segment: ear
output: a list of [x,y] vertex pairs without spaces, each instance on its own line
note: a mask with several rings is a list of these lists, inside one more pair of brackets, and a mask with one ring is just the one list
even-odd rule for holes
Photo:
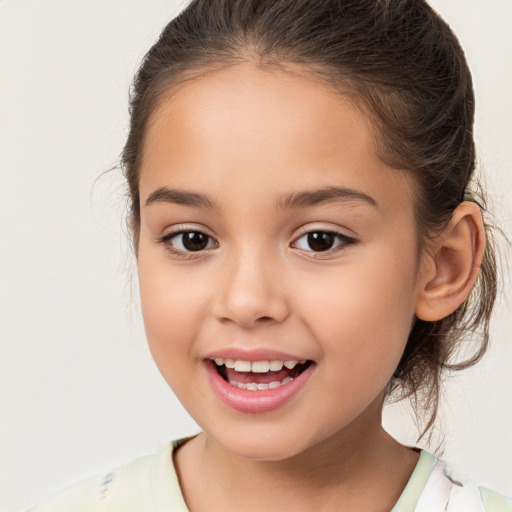
[[469,295],[476,281],[483,257],[485,246],[485,232],[479,206],[473,202],[464,201],[454,211],[451,219],[444,231],[429,244],[428,253],[423,265],[420,280],[419,296],[416,307],[416,318],[427,321],[436,321],[446,317],[458,308]]

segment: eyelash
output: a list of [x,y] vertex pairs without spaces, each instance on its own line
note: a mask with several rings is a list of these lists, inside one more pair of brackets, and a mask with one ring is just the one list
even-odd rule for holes
[[[158,242],[164,245],[165,249],[174,256],[180,259],[189,260],[194,258],[204,253],[205,249],[198,251],[183,251],[172,246],[171,240],[185,234],[190,233],[198,233],[205,236],[210,240],[213,240],[213,238],[202,231],[197,229],[180,229],[170,233],[158,238]],[[219,244],[215,242],[216,246]]]
[[[187,233],[198,233],[205,236],[210,240],[215,240],[201,230],[193,229],[179,229],[179,230],[169,233],[157,239],[158,242],[164,245],[165,249],[174,256],[180,259],[189,260],[202,255],[206,251],[210,251],[212,247],[196,251],[184,251],[176,248],[171,244],[171,240]],[[336,240],[340,242],[338,246],[321,251],[305,251],[314,254],[322,255],[323,254],[331,254],[346,249],[347,247],[356,243],[356,239],[332,230],[313,229],[305,230],[293,241],[292,246],[295,246],[300,239],[311,234],[316,233],[326,234],[335,237]],[[214,246],[219,246],[216,241]],[[318,258],[322,256],[312,256]]]
[[319,229],[303,229],[298,237],[294,240],[293,245],[297,245],[299,240],[304,237],[315,233],[320,234],[329,235],[335,238],[339,243],[339,245],[328,249],[323,251],[305,251],[311,253],[315,255],[314,258],[321,258],[323,254],[330,255],[337,252],[345,250],[348,247],[356,243],[356,239],[353,238],[339,232],[331,230]]

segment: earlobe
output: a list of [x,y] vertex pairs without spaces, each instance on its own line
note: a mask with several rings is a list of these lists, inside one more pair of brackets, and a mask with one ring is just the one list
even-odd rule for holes
[[460,204],[454,211],[451,219],[444,231],[432,243],[429,260],[425,265],[416,308],[416,318],[427,321],[436,321],[446,317],[458,308],[469,295],[476,281],[483,256],[485,245],[485,233],[480,208],[476,203],[466,201]]

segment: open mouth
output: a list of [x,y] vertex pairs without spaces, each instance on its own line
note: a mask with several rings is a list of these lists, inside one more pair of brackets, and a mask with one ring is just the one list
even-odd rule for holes
[[310,360],[304,360],[300,361],[294,360],[285,361],[273,360],[252,361],[216,358],[210,362],[214,368],[221,377],[232,386],[251,391],[274,389],[285,385],[291,382],[309,367],[314,362]]

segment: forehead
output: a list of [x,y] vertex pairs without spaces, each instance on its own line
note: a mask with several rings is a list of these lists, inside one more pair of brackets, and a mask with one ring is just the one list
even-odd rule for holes
[[298,188],[336,185],[361,189],[370,195],[379,195],[384,202],[410,202],[412,189],[411,179],[407,174],[388,167],[378,158],[375,141],[375,130],[368,116],[347,97],[304,74],[293,74],[277,70],[263,70],[248,64],[221,69],[186,83],[163,98],[150,119],[146,133],[140,181],[142,199],[159,186],[183,187],[189,189],[191,185],[218,194],[237,188],[238,193],[248,194],[266,187],[268,194],[282,192],[282,188]]

